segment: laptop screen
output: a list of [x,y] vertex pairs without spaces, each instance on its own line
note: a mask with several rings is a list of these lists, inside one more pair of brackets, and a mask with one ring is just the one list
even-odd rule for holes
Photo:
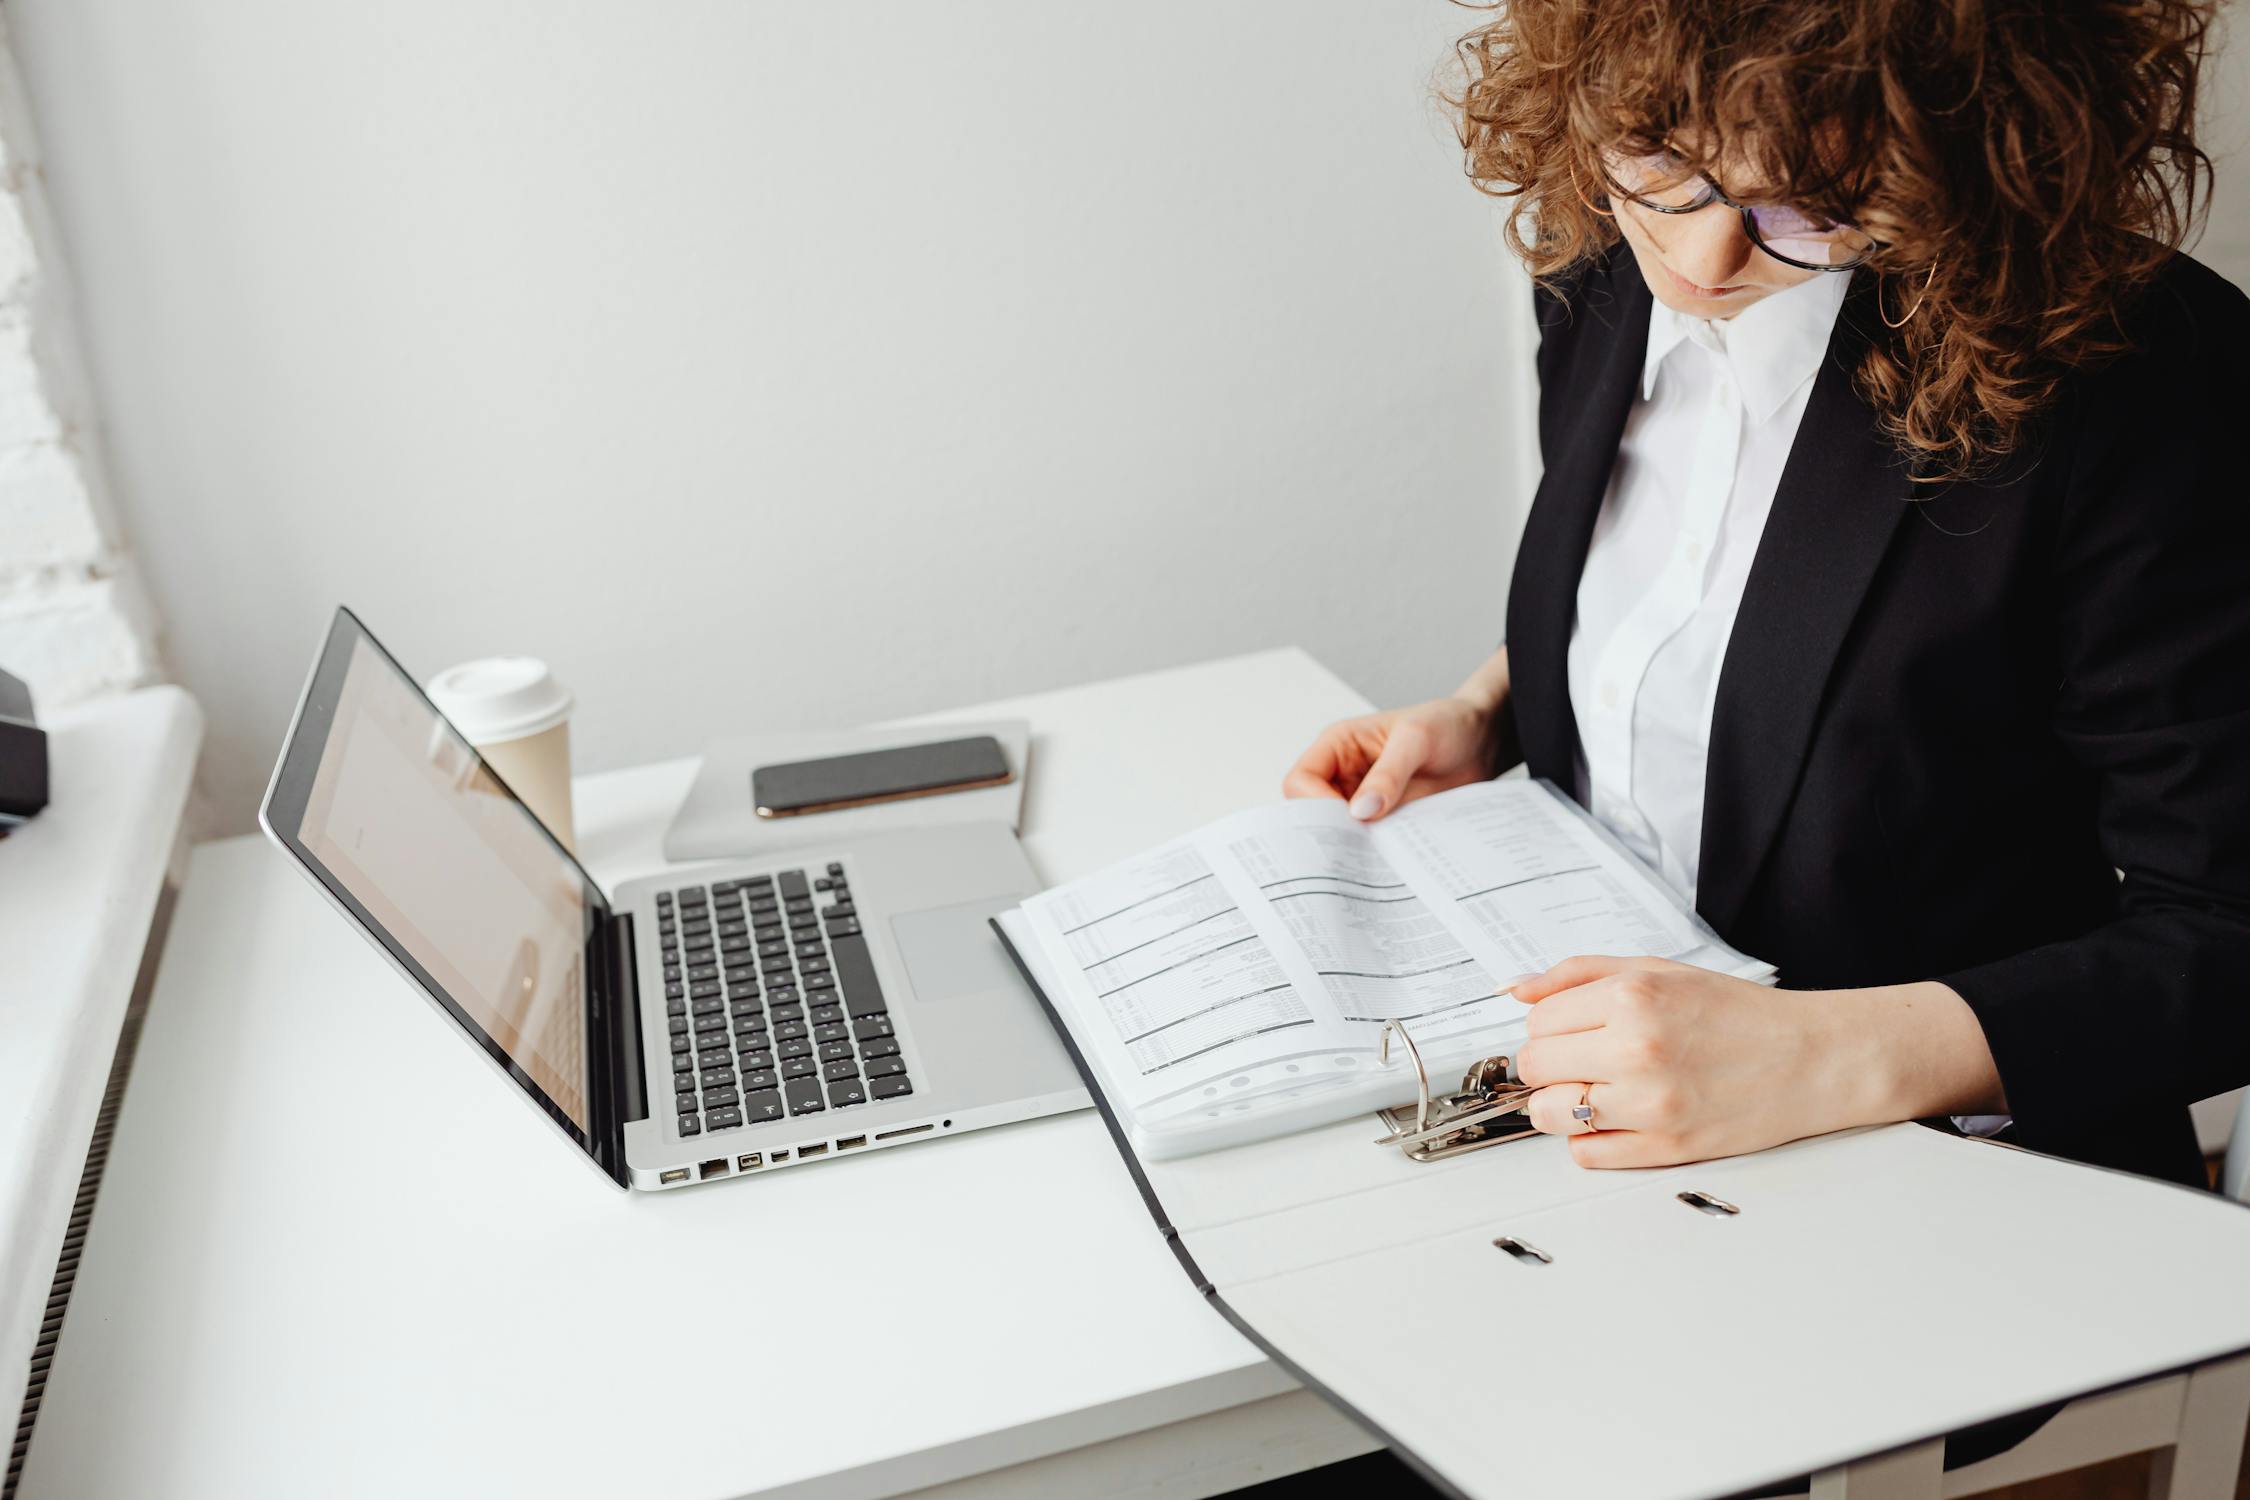
[[338,611],[265,804],[266,826],[430,993],[581,1145],[592,1146],[590,1055],[585,965],[589,933],[603,906],[599,890],[354,617]]

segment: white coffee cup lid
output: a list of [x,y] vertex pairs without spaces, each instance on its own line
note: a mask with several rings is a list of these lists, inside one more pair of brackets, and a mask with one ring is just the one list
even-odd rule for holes
[[446,718],[472,743],[485,744],[528,738],[565,721],[574,707],[573,695],[556,680],[542,659],[513,656],[481,659],[456,665],[437,674],[428,685],[429,695]]

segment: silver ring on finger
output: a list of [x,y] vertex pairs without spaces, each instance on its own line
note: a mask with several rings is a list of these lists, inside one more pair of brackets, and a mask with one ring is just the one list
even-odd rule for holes
[[1581,1097],[1578,1103],[1571,1108],[1570,1115],[1573,1120],[1583,1125],[1585,1133],[1597,1133],[1601,1128],[1595,1121],[1595,1112],[1591,1100],[1592,1083],[1586,1083],[1582,1088]]

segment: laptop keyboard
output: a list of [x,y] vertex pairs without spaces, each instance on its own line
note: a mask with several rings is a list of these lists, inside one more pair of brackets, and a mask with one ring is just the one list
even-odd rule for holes
[[841,862],[827,864],[825,874],[810,880],[803,869],[679,888],[656,897],[679,1133],[686,1137],[904,1096],[913,1092]]

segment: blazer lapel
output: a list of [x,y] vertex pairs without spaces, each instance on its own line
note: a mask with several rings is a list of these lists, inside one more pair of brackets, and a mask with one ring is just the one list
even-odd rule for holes
[[1707,758],[1697,896],[1697,910],[1723,936],[1739,914],[1794,794],[1832,665],[1913,492],[1898,452],[1881,434],[1873,415],[1852,388],[1873,307],[1863,277],[1848,296],[1791,449],[1751,568],[1720,672]]
[[[1652,296],[1638,270],[1628,261],[1624,273],[1604,276],[1615,294],[1594,293],[1579,300],[1576,315],[1600,326],[1548,335],[1573,340],[1568,366],[1542,371],[1558,388],[1542,392],[1541,430],[1547,462],[1522,534],[1506,609],[1512,707],[1529,772],[1572,792],[1578,736],[1568,694],[1567,651],[1574,620],[1577,586],[1644,361]],[[1542,316],[1557,316],[1543,303]]]

